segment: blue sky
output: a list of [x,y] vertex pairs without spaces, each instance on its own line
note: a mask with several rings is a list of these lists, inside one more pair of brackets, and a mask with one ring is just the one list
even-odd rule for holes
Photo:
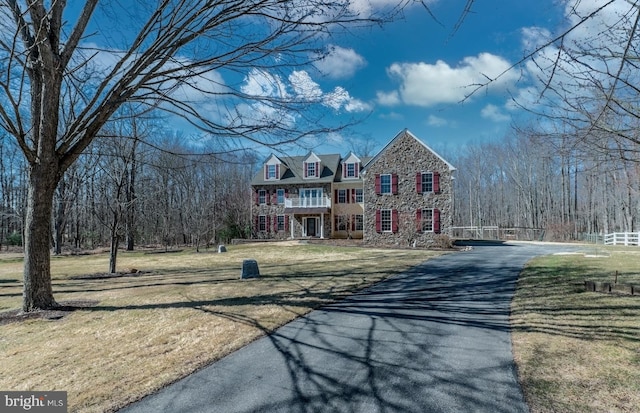
[[466,144],[501,138],[507,133],[513,118],[520,119],[526,115],[520,110],[509,109],[506,105],[512,95],[529,85],[529,80],[517,69],[507,75],[502,85],[494,90],[484,90],[462,103],[465,81],[471,81],[483,71],[489,71],[508,66],[520,60],[525,53],[526,31],[533,27],[555,32],[563,22],[563,7],[555,1],[498,1],[476,0],[471,11],[454,34],[454,28],[464,8],[466,1],[441,1],[431,4],[432,10],[441,25],[434,21],[421,7],[412,7],[406,11],[405,18],[378,29],[360,32],[355,36],[346,37],[334,45],[349,51],[355,67],[351,75],[334,78],[329,76],[313,78],[325,90],[338,86],[344,87],[352,97],[365,103],[371,111],[366,120],[322,146],[322,150],[342,152],[345,144],[354,139],[374,139],[379,148],[403,128],[407,128],[436,150],[449,153]]
[[[248,68],[244,74],[215,71],[206,72],[198,80],[198,88],[212,92],[233,84],[244,93],[255,96],[302,97],[322,98],[324,109],[329,108],[331,120],[337,122],[355,117],[362,121],[339,133],[328,136],[317,136],[303,142],[305,147],[281,148],[290,155],[304,154],[311,145],[317,153],[346,153],[353,148],[368,146],[379,150],[402,129],[407,128],[442,155],[452,154],[469,144],[501,139],[509,132],[512,122],[527,122],[527,112],[513,104],[513,97],[522,105],[535,105],[541,78],[548,76],[529,61],[507,72],[503,72],[540,44],[555,36],[574,22],[577,15],[585,15],[603,4],[602,0],[549,0],[523,1],[474,0],[470,11],[458,29],[454,31],[468,0],[423,0],[429,6],[437,21],[417,1],[404,8],[404,17],[382,27],[358,28],[320,38],[331,53],[314,67],[291,67],[276,74]],[[111,15],[111,19],[94,21],[91,29],[103,35],[104,44],[95,45],[95,50],[102,50],[94,59],[99,67],[112,67],[120,41],[128,36],[124,16]],[[624,0],[616,0],[593,23],[584,25],[566,39],[577,42],[601,31],[602,25],[618,21],[616,13],[632,7]],[[182,85],[177,92],[196,102],[198,109],[213,116],[225,106],[210,96],[197,96],[197,89]],[[249,118],[256,114],[282,117],[295,123],[295,116],[249,102],[234,102],[233,111]],[[348,0],[356,10],[374,9],[399,0]],[[472,89],[471,85],[485,80],[485,76],[494,77],[501,73],[501,78],[469,98],[463,99]],[[187,137],[197,133],[179,119],[170,119],[166,124]],[[537,55],[539,61],[552,61],[557,49],[553,45]],[[122,4],[135,21],[143,9],[132,8]],[[126,27],[116,32],[108,30],[114,21]],[[84,45],[91,48],[91,42],[101,43],[96,37],[89,37]],[[76,8],[82,3],[78,0],[71,3]],[[565,73],[571,77],[571,68],[565,68]],[[108,16],[110,2],[103,11]],[[573,6],[575,15],[567,14]]]

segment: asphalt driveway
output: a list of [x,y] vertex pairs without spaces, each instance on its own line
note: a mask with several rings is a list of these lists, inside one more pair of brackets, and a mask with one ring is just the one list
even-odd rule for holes
[[310,313],[204,369],[128,407],[120,412],[178,412],[237,413],[262,412],[404,412],[426,413],[431,412],[528,412],[517,379],[512,355],[508,317],[510,303],[518,273],[526,262],[535,256],[564,250],[568,247],[516,244],[512,245],[475,246],[473,250],[444,256],[428,261],[409,272],[379,284],[344,301]]

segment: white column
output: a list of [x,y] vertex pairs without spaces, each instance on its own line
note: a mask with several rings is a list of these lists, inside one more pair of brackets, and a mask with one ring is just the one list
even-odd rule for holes
[[321,217],[320,234],[320,238],[323,239],[324,239],[324,213],[321,213]]
[[294,218],[294,214],[291,214],[289,221],[289,223],[291,239],[294,239],[294,222],[295,222]]

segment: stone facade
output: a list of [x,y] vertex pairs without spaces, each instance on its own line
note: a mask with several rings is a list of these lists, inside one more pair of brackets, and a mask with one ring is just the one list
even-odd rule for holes
[[[441,233],[447,233],[452,224],[453,200],[452,176],[455,168],[405,129],[397,135],[375,157],[360,160],[353,153],[343,158],[338,155],[317,155],[311,153],[305,157],[279,158],[273,155],[265,162],[264,167],[252,181],[253,197],[252,212],[255,238],[285,239],[307,237],[330,238],[363,238],[366,244],[377,246],[430,246],[436,242]],[[303,190],[307,199],[322,191],[322,205],[303,205]],[[309,176],[305,164],[315,162],[319,169],[315,176]],[[389,184],[385,187],[390,193],[380,194],[381,180]],[[286,196],[278,198],[278,190]],[[354,164],[358,170],[354,175]]]
[[[412,246],[430,246],[438,236],[452,226],[453,191],[452,182],[453,167],[409,132],[405,130],[398,135],[377,155],[364,168],[364,229],[364,243],[371,245]],[[439,187],[437,191],[418,192],[416,183],[417,175],[423,173],[432,174],[439,177],[438,181]],[[389,175],[396,178],[397,186],[392,194],[380,194],[376,190],[376,176]],[[418,210],[437,211],[439,218],[439,229],[433,221],[434,229],[424,231],[421,227],[421,214]],[[391,227],[383,229],[376,225],[376,211],[391,211]]]

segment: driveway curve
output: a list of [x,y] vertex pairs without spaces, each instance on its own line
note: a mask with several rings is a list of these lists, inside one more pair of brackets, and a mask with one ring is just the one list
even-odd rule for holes
[[292,322],[219,361],[122,410],[127,413],[168,412],[174,413],[337,412],[361,413],[492,412],[528,412],[516,374],[512,353],[509,322],[510,304],[518,274],[526,262],[535,256],[570,249],[565,247],[519,243],[513,244],[474,246],[472,250],[443,256],[428,261],[406,273],[378,284],[341,302],[322,308]]

